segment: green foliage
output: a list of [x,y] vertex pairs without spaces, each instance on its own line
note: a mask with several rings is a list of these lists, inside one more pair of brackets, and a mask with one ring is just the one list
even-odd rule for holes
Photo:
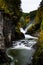
[[[43,60],[41,59],[42,56],[41,55],[43,53],[43,43],[38,43],[38,45],[37,45],[37,49],[34,55],[34,58],[33,58],[33,65],[41,65],[41,63],[40,62],[41,62],[40,59]],[[39,61],[40,61],[40,62]]]
[[20,16],[21,8],[20,7],[21,1],[19,0],[5,0],[5,1],[8,6],[10,11],[13,12],[13,15],[18,16]]
[[5,0],[0,0],[0,9],[4,10],[7,14],[8,13],[10,12],[6,3]]
[[43,30],[43,19],[41,25],[40,29]]
[[43,0],[42,0],[40,4],[40,7],[43,7]]
[[30,19],[32,20],[36,17],[37,11],[37,10],[30,12]]
[[43,65],[43,0],[42,0],[40,4],[40,6],[37,12],[36,19],[37,24],[38,23],[41,22],[39,35],[39,39],[37,45],[37,49],[34,55],[33,61],[33,65]]
[[35,20],[36,23],[38,23],[42,22],[43,16],[43,0],[40,4],[40,7],[38,8]]
[[22,12],[22,16],[25,18],[27,16],[29,16],[29,13],[26,13]]
[[0,9],[4,10],[6,13],[19,15],[19,13],[21,10],[20,6],[21,2],[20,0],[0,0]]
[[24,16],[21,16],[20,20],[19,25],[21,25],[21,27],[24,27],[26,23],[25,20]]
[[[42,65],[42,63],[41,63],[43,60],[43,54],[42,56],[43,52],[43,31],[42,29],[39,35],[39,40],[38,40],[36,52],[35,52],[33,60],[33,65]],[[40,59],[41,59],[41,60],[40,61]]]

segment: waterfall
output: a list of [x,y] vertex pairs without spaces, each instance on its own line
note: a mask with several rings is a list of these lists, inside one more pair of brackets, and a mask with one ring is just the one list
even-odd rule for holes
[[30,39],[28,38],[35,39],[39,39],[36,37],[34,37],[30,35],[26,34],[27,30],[34,24],[32,24],[28,25],[25,29],[21,28],[20,27],[20,31],[24,34],[25,38]]
[[26,34],[25,33],[25,38],[28,39],[39,39],[36,37],[34,37],[30,35]]
[[25,34],[27,31],[33,24],[28,25],[25,29],[25,30],[22,28],[20,28],[20,31]]
[[26,33],[27,31],[33,24],[29,24],[31,25],[28,25],[25,29]]
[[[37,37],[33,37],[33,36],[26,34],[27,30],[32,26],[32,24],[28,25],[25,29],[25,30],[23,28],[20,28],[20,30],[24,35],[25,36],[25,39],[22,40],[18,40],[18,41],[13,41],[13,47],[10,48],[9,49],[7,49],[6,53],[9,58],[11,58],[12,62],[10,63],[10,65],[16,65],[16,62],[18,65],[27,65],[27,63],[30,64],[32,62],[32,57],[35,51],[35,49],[33,48],[33,45],[35,45],[37,43],[35,39],[37,39]],[[9,54],[9,51],[11,51],[14,52],[14,55],[13,54],[12,55],[11,54]],[[30,38],[32,38],[30,39]],[[27,38],[27,39],[26,39]],[[32,39],[32,40],[31,40]]]
[[[27,65],[28,62],[30,64],[32,60],[32,57],[35,51],[32,47],[34,44],[30,46],[25,46],[26,39],[25,42],[22,42],[23,40],[16,41],[14,44],[16,43],[17,44],[17,46],[14,46],[8,49],[7,49],[6,53],[8,57],[11,58],[12,61],[11,62],[10,65],[16,65],[16,63],[20,65]],[[14,52],[14,54],[11,55],[10,53],[10,51],[13,51],[11,53]],[[27,39],[27,43],[26,44],[29,44]],[[22,44],[20,45],[20,43]],[[30,44],[31,44],[31,43]],[[15,55],[16,54],[16,55]]]

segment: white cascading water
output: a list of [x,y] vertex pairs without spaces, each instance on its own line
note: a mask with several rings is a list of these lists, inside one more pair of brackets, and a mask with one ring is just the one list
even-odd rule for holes
[[25,30],[22,28],[20,28],[20,31],[24,34],[25,38],[30,39],[39,39],[36,37],[34,37],[30,35],[26,34],[27,30],[34,24],[31,24],[25,28]]
[[22,28],[20,28],[20,33],[21,31],[24,35],[26,33],[28,29],[33,25],[31,24],[25,28],[25,30]]
[[[25,40],[19,40],[19,41],[12,42],[14,43],[13,47],[11,47],[11,48],[7,49],[6,53],[7,53],[7,56],[12,59],[12,61],[10,65],[16,65],[14,64],[14,58],[11,55],[9,55],[9,51],[11,51],[11,50],[17,50],[20,51],[20,53],[17,54],[17,57],[18,57],[18,54],[19,54],[20,57],[19,58],[18,61],[17,61],[17,59],[15,61],[20,63],[21,62],[22,62],[21,65],[26,65],[26,63],[28,63],[28,60],[29,60],[29,64],[31,61],[30,60],[31,57],[32,57],[33,54],[35,52],[32,50],[32,46],[35,45],[37,42],[33,40],[30,40],[30,41],[26,39],[39,39],[37,37],[33,37],[33,36],[26,34],[27,30],[32,26],[32,24],[29,25],[29,26],[26,27],[25,30],[23,28],[20,28],[20,32],[22,32],[24,35],[25,36]],[[22,59],[20,59],[22,55],[23,57]],[[24,43],[26,43],[25,45]],[[28,45],[30,45],[29,47]],[[20,50],[22,50],[21,52]],[[27,42],[27,41],[29,41]],[[25,50],[23,51],[23,50]],[[27,41],[26,40],[27,40]],[[15,52],[16,53],[16,52]],[[29,55],[28,55],[29,54]],[[28,55],[28,56],[27,55]],[[19,59],[20,59],[20,60]],[[20,61],[21,60],[21,61]],[[20,61],[20,62],[19,61]]]

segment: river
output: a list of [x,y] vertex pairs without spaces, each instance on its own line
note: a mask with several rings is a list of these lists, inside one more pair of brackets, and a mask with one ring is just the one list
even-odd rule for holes
[[7,52],[6,52],[9,58],[10,57],[12,59],[12,63],[11,61],[10,65],[27,65],[31,63],[32,63],[33,56],[35,52],[35,48],[33,48],[33,44],[34,45],[37,43],[36,40],[32,40],[31,38],[31,40],[24,39],[17,41],[13,41],[13,47],[7,49]]

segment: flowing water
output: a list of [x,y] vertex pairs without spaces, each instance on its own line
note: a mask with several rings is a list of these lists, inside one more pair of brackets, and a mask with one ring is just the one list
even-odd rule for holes
[[18,41],[13,41],[13,47],[12,47],[6,50],[8,51],[6,52],[9,58],[11,58],[12,62],[11,61],[10,65],[27,65],[31,63],[32,63],[33,56],[35,52],[35,48],[32,47],[38,42],[35,40],[39,38],[35,37],[32,37],[34,36],[28,35],[26,34],[27,30],[31,27],[32,24],[29,25],[29,27],[28,25],[24,31],[23,28],[20,28],[20,30],[24,35],[25,37],[26,38]]
[[[28,25],[25,29],[25,30],[22,28],[20,28],[20,30],[24,35],[25,37],[26,38],[18,41],[13,41],[13,47],[7,49],[6,53],[8,57],[12,60],[10,64],[11,65],[27,65],[31,63],[32,63],[33,56],[35,52],[36,49],[32,47],[37,43],[37,40],[34,40],[39,38],[35,37],[32,37],[34,36],[28,35],[26,34],[27,30],[34,24],[32,23]],[[10,33],[9,38],[12,38],[10,36],[12,35]],[[1,28],[0,30],[1,32],[0,33],[2,33]],[[3,22],[3,20],[1,21]],[[0,19],[1,19],[1,18],[0,17]],[[4,23],[2,23],[2,24],[3,24]]]
[[36,40],[32,40],[31,38],[31,40],[23,39],[24,40],[14,41],[13,42],[13,47],[12,47],[6,50],[8,51],[6,52],[9,58],[11,58],[12,61],[10,65],[27,65],[31,63],[33,58],[34,52],[35,54],[35,48],[34,50],[33,45],[37,44],[36,43]]
[[21,32],[25,34],[27,31],[33,24],[30,24],[30,25],[25,28],[26,29],[20,28],[20,30]]

